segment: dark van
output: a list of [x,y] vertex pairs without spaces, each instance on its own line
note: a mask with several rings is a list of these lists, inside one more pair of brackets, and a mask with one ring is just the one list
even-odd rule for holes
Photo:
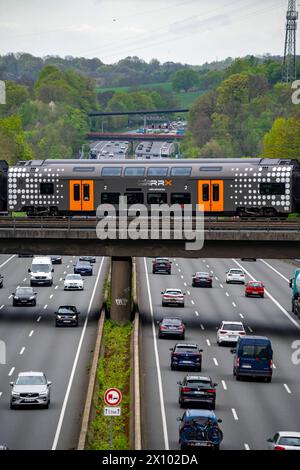
[[230,350],[234,355],[233,375],[239,380],[243,377],[264,378],[267,382],[271,382],[273,369],[273,352],[271,342],[267,337],[249,336],[241,337],[240,338],[235,349]]

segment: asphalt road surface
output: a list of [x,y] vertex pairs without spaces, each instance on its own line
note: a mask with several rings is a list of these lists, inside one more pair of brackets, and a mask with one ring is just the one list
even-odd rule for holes
[[[54,282],[52,287],[39,286],[34,288],[37,293],[37,306],[12,307],[12,293],[18,285],[30,285],[28,269],[33,258],[22,258],[0,255],[0,272],[4,277],[4,286],[0,291],[0,340],[6,344],[6,364],[0,364],[0,444],[4,443],[12,450],[72,449],[77,445],[88,380],[88,370],[91,363],[105,275],[107,271],[108,260],[99,257],[94,265],[93,277],[85,277],[84,292],[63,291],[63,279],[66,274],[73,272],[75,257],[63,256],[63,265],[54,265]],[[18,371],[44,371],[48,380],[52,382],[50,409],[25,408],[27,409],[10,410],[10,382],[16,379]],[[59,305],[75,305],[81,313],[79,327],[55,328],[54,321],[54,313]]]
[[[282,261],[260,260],[256,262],[243,262],[239,259],[217,260],[193,260],[173,259],[171,275],[152,275],[152,260],[139,259],[137,263],[138,294],[142,323],[142,339],[144,442],[144,449],[179,449],[177,417],[182,416],[184,411],[178,405],[178,383],[188,372],[170,371],[170,348],[175,344],[176,340],[157,339],[157,328],[156,321],[168,315],[179,316],[187,322],[185,342],[197,342],[203,350],[203,366],[201,375],[208,375],[218,384],[217,395],[216,415],[223,420],[221,427],[224,433],[224,440],[220,449],[229,450],[267,449],[267,439],[271,437],[278,431],[300,431],[299,408],[300,384],[300,366],[292,363],[293,342],[300,339],[300,322],[291,312],[291,290],[288,283],[294,272],[296,266]],[[274,368],[273,381],[269,384],[253,380],[237,382],[233,376],[233,358],[229,347],[218,347],[216,340],[216,328],[220,326],[222,320],[233,321],[242,321],[248,334],[268,336],[272,342],[274,353]],[[264,281],[267,292],[265,298],[246,298],[243,285],[226,285],[225,274],[228,269],[242,267],[246,271],[247,280],[254,279]],[[186,308],[162,308],[161,303],[161,290],[173,287],[182,289],[186,294]],[[197,270],[212,273],[214,281],[213,289],[195,288],[191,286],[192,276]]]

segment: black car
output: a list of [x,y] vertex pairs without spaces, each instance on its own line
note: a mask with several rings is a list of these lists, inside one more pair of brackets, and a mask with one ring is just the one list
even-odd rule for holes
[[60,306],[56,312],[55,313],[56,318],[55,321],[55,325],[56,327],[64,325],[67,326],[78,326],[79,322],[79,320],[78,316],[80,313],[75,306],[72,306],[68,305],[66,306]]
[[202,371],[202,354],[203,350],[199,348],[197,344],[189,344],[179,343],[174,346],[175,347],[170,349],[171,353],[171,370],[174,370],[182,368],[190,370],[192,369],[198,371]]
[[181,408],[187,405],[200,405],[201,407],[205,406],[210,409],[215,410],[216,398],[216,390],[217,384],[213,382],[210,377],[192,376],[186,376],[182,382],[178,382],[179,388],[179,404]]
[[62,257],[58,255],[51,255],[51,258],[52,264],[62,264]]
[[33,287],[17,287],[15,293],[12,293],[13,297],[13,306],[22,305],[31,305],[35,306],[36,304],[36,297],[37,293],[31,288]]
[[74,274],[88,275],[92,276],[93,274],[93,268],[90,262],[86,261],[78,261],[76,265],[74,265]]
[[4,276],[0,275],[0,288],[4,287],[3,286],[3,277]]
[[212,288],[212,285],[213,281],[212,277],[209,273],[199,272],[193,276],[192,282],[192,286],[195,287],[205,287]]
[[191,448],[195,451],[195,447],[215,450],[220,450],[220,445],[223,439],[223,433],[219,425],[223,420],[217,418],[213,410],[186,410],[183,416],[176,419],[179,423],[179,443],[182,450]]
[[164,319],[159,322],[158,321],[159,326],[158,331],[158,338],[169,337],[178,337],[183,340],[184,340],[185,336],[185,326],[184,322],[180,319],[176,318],[164,318]]
[[170,276],[171,272],[171,263],[169,259],[167,258],[157,258],[153,261],[152,272],[153,274],[162,273],[169,274]]
[[79,259],[79,261],[86,261],[92,263],[96,263],[96,257],[94,256],[80,256]]

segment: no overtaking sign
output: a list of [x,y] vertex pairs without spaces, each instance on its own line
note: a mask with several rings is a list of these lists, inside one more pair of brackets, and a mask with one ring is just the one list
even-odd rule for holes
[[120,390],[115,388],[109,388],[111,389],[107,389],[104,395],[104,400],[105,404],[111,407],[115,407],[119,405],[121,403],[122,399],[122,394]]

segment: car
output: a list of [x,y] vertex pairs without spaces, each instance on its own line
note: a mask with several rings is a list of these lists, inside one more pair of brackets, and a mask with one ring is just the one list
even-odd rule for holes
[[171,370],[176,370],[180,368],[189,369],[200,371],[202,370],[202,354],[203,350],[199,348],[197,344],[178,343],[174,347],[170,349],[171,353]]
[[300,296],[297,292],[297,294],[295,294],[294,303],[294,307],[293,311],[295,315],[299,318],[300,318]]
[[243,270],[239,269],[230,269],[226,274],[226,284],[235,283],[245,284],[245,274]]
[[78,261],[76,265],[74,265],[74,274],[88,275],[92,276],[93,274],[93,269],[92,264],[86,261]]
[[171,261],[167,258],[157,258],[153,261],[152,268],[152,273],[155,274],[160,273],[171,274]]
[[257,258],[251,258],[247,257],[249,258],[241,258],[241,261],[252,261],[256,262],[257,260]]
[[273,353],[272,344],[269,338],[257,336],[245,336],[239,338],[236,348],[231,349],[231,353],[234,354],[233,367],[233,374],[238,381],[245,377],[257,378],[261,378],[269,383],[272,381],[273,367]]
[[293,431],[289,432],[283,431],[275,433],[274,437],[267,440],[269,450],[284,451],[284,450],[293,451],[300,451],[300,432],[295,432]]
[[42,372],[34,372],[20,372],[15,382],[11,382],[10,384],[12,388],[11,393],[10,408],[14,409],[20,406],[31,406],[35,405],[40,407],[49,408],[50,402],[50,394],[51,382],[47,381],[45,374]]
[[183,293],[182,293],[181,289],[174,289],[168,288],[170,289],[167,289],[163,292],[161,292],[162,296],[162,306],[164,307],[170,305],[175,305],[183,308],[185,305],[185,301],[184,296],[187,294]]
[[62,264],[62,257],[58,255],[52,255],[50,256],[52,263],[53,264]]
[[184,340],[185,336],[185,326],[184,322],[180,319],[176,318],[165,318],[158,322],[159,326],[158,331],[158,338],[168,337],[172,337],[176,336],[183,340]]
[[245,328],[244,327],[242,322],[227,321],[223,321],[219,328],[217,330],[217,344],[220,346],[225,343],[228,344],[237,343],[240,337],[245,336],[246,336]]
[[182,382],[178,382],[179,388],[179,404],[181,408],[187,405],[196,404],[202,406],[200,407],[206,406],[214,410],[216,403],[216,388],[218,384],[213,382],[210,377],[194,376],[186,376]]
[[259,281],[250,281],[246,283],[245,288],[245,295],[246,297],[253,296],[259,296],[262,298],[264,298],[265,292],[265,288],[263,283]]
[[83,280],[81,274],[68,274],[64,280],[64,290],[82,290],[84,289],[84,285]]
[[214,450],[220,450],[220,445],[223,439],[223,433],[218,423],[222,423],[222,420],[217,418],[213,410],[186,410],[182,417],[177,418],[179,425],[179,443],[182,450],[191,448],[193,449],[201,447],[202,448],[206,448]]
[[199,272],[195,274],[194,273],[192,280],[192,287],[205,287],[212,288],[213,284],[213,277],[209,273]]
[[75,306],[67,305],[63,305],[65,306],[60,306],[55,313],[56,318],[55,319],[55,326],[57,327],[63,325],[74,326],[78,326],[79,322],[79,318],[78,317],[80,313]]
[[19,288],[18,286],[13,294],[12,292],[13,300],[13,306],[24,305],[29,305],[36,306],[36,299],[37,293],[35,292],[34,291],[32,287],[23,286],[19,286]]
[[4,287],[3,286],[3,277],[0,273],[0,288]]
[[79,261],[86,261],[92,263],[96,263],[96,256],[80,256],[79,259]]
[[9,447],[5,444],[0,444],[0,450],[9,450]]

